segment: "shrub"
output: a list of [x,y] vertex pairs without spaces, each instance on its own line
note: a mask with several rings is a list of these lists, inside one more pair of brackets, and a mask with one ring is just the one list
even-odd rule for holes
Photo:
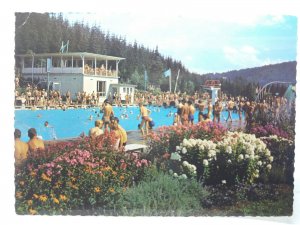
[[236,132],[228,132],[224,139],[216,143],[207,140],[197,139],[184,139],[182,143],[177,147],[177,151],[181,157],[181,161],[186,164],[191,164],[197,167],[197,177],[201,179],[206,184],[228,184],[230,185],[238,183],[252,183],[259,177],[261,172],[267,170],[271,170],[271,164],[273,159],[270,152],[262,141],[253,135]]
[[268,124],[264,126],[259,125],[252,128],[251,127],[250,133],[255,134],[256,137],[268,137],[272,135],[277,135],[275,136],[281,137],[287,139],[293,139],[293,136],[291,135],[287,132],[283,130],[278,127],[271,124]]
[[214,140],[218,141],[222,139],[226,132],[226,129],[218,123],[208,122],[201,122],[194,125],[185,126],[181,125],[177,126],[161,127],[157,131],[150,134],[149,141],[149,146],[150,152],[148,156],[151,161],[155,161],[158,166],[165,167],[164,163],[170,158],[171,153],[176,152],[176,147],[185,139],[201,139]]
[[270,173],[264,175],[262,181],[266,182],[277,183],[284,183],[293,184],[294,163],[295,155],[294,149],[295,149],[295,142],[275,135],[272,135],[268,137],[263,137],[261,138],[266,144],[272,155],[274,159]]
[[122,215],[131,216],[189,216],[197,214],[202,208],[202,200],[206,197],[207,193],[200,184],[194,179],[175,178],[165,173],[159,172],[145,178],[141,183],[134,187],[129,188],[120,199],[118,206]]

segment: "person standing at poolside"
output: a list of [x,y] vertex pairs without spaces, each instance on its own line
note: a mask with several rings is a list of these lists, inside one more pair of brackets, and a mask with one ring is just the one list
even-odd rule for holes
[[205,115],[204,116],[204,111],[205,105],[203,100],[201,99],[198,101],[199,105],[199,111],[198,118],[198,122],[204,121]]
[[186,101],[184,100],[183,99],[183,103],[181,115],[181,123],[184,125],[188,125],[189,121],[189,107]]
[[[140,115],[139,113],[138,120],[141,116],[142,120],[140,126],[141,132],[143,136],[144,137],[148,135],[149,123],[148,125],[149,119],[149,113],[152,111],[148,110],[140,101],[139,105],[140,111]],[[144,130],[144,126],[145,128],[145,133]]]
[[28,131],[28,137],[30,138],[29,142],[28,140],[29,152],[34,152],[40,150],[44,150],[45,148],[43,140],[42,140],[37,137],[37,133],[35,128],[30,128]]
[[14,154],[15,160],[15,164],[18,168],[20,166],[26,161],[28,154],[29,147],[27,143],[20,140],[21,136],[21,131],[19,129],[15,129],[14,133],[15,145],[15,150]]
[[104,102],[103,111],[103,119],[102,119],[104,123],[104,128],[107,129],[108,129],[111,118],[112,116],[113,118],[114,114],[113,109],[111,105],[108,101],[109,100],[105,100]]
[[214,115],[213,122],[217,122],[216,121],[219,123],[220,123],[220,119],[221,113],[223,109],[223,108],[221,100],[218,99],[215,103],[214,108]]
[[206,100],[208,101],[207,104],[208,111],[205,117],[205,121],[211,121],[211,117],[213,113],[213,106],[211,100],[211,99]]
[[189,118],[188,116],[189,120],[189,124],[194,124],[194,117],[195,109],[194,105],[193,105],[191,100],[188,101],[189,113]]
[[227,104],[228,114],[228,118],[227,116],[226,123],[230,118],[231,123],[232,121],[232,112],[235,104],[233,100],[231,99],[233,98],[230,98]]

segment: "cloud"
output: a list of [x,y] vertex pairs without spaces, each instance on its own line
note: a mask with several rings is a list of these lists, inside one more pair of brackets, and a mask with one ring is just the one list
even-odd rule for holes
[[232,65],[242,67],[240,68],[247,67],[256,66],[261,64],[261,62],[258,57],[259,53],[259,51],[252,46],[246,45],[239,48],[236,47],[226,46],[223,47],[223,51],[225,59]]

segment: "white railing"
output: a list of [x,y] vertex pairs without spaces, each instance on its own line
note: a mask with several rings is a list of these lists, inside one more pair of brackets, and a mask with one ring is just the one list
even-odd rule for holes
[[[72,67],[52,67],[50,71],[50,73],[55,74],[63,73],[68,74],[76,74],[84,72],[82,67],[70,68]],[[87,75],[103,76],[110,77],[116,77],[118,76],[117,71],[113,70],[114,71],[103,70],[105,71],[96,70],[96,75],[95,72],[93,69],[88,69],[90,70],[85,69],[84,74]],[[40,68],[23,68],[22,73],[25,74],[47,74],[46,68],[42,68],[44,67]]]

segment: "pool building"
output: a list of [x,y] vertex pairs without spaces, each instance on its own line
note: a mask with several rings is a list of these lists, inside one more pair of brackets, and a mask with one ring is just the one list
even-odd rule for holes
[[43,83],[47,85],[52,90],[58,90],[63,94],[70,90],[73,100],[76,96],[76,93],[81,92],[91,93],[93,92],[98,94],[99,98],[99,102],[103,102],[107,98],[116,94],[118,94],[124,102],[126,95],[130,96],[131,102],[132,105],[134,97],[135,85],[121,84],[119,82],[120,75],[119,72],[119,62],[126,59],[125,58],[84,52],[67,52],[65,53],[53,53],[31,54],[15,55],[18,58],[21,75],[23,78],[29,82],[35,83],[35,85]]

